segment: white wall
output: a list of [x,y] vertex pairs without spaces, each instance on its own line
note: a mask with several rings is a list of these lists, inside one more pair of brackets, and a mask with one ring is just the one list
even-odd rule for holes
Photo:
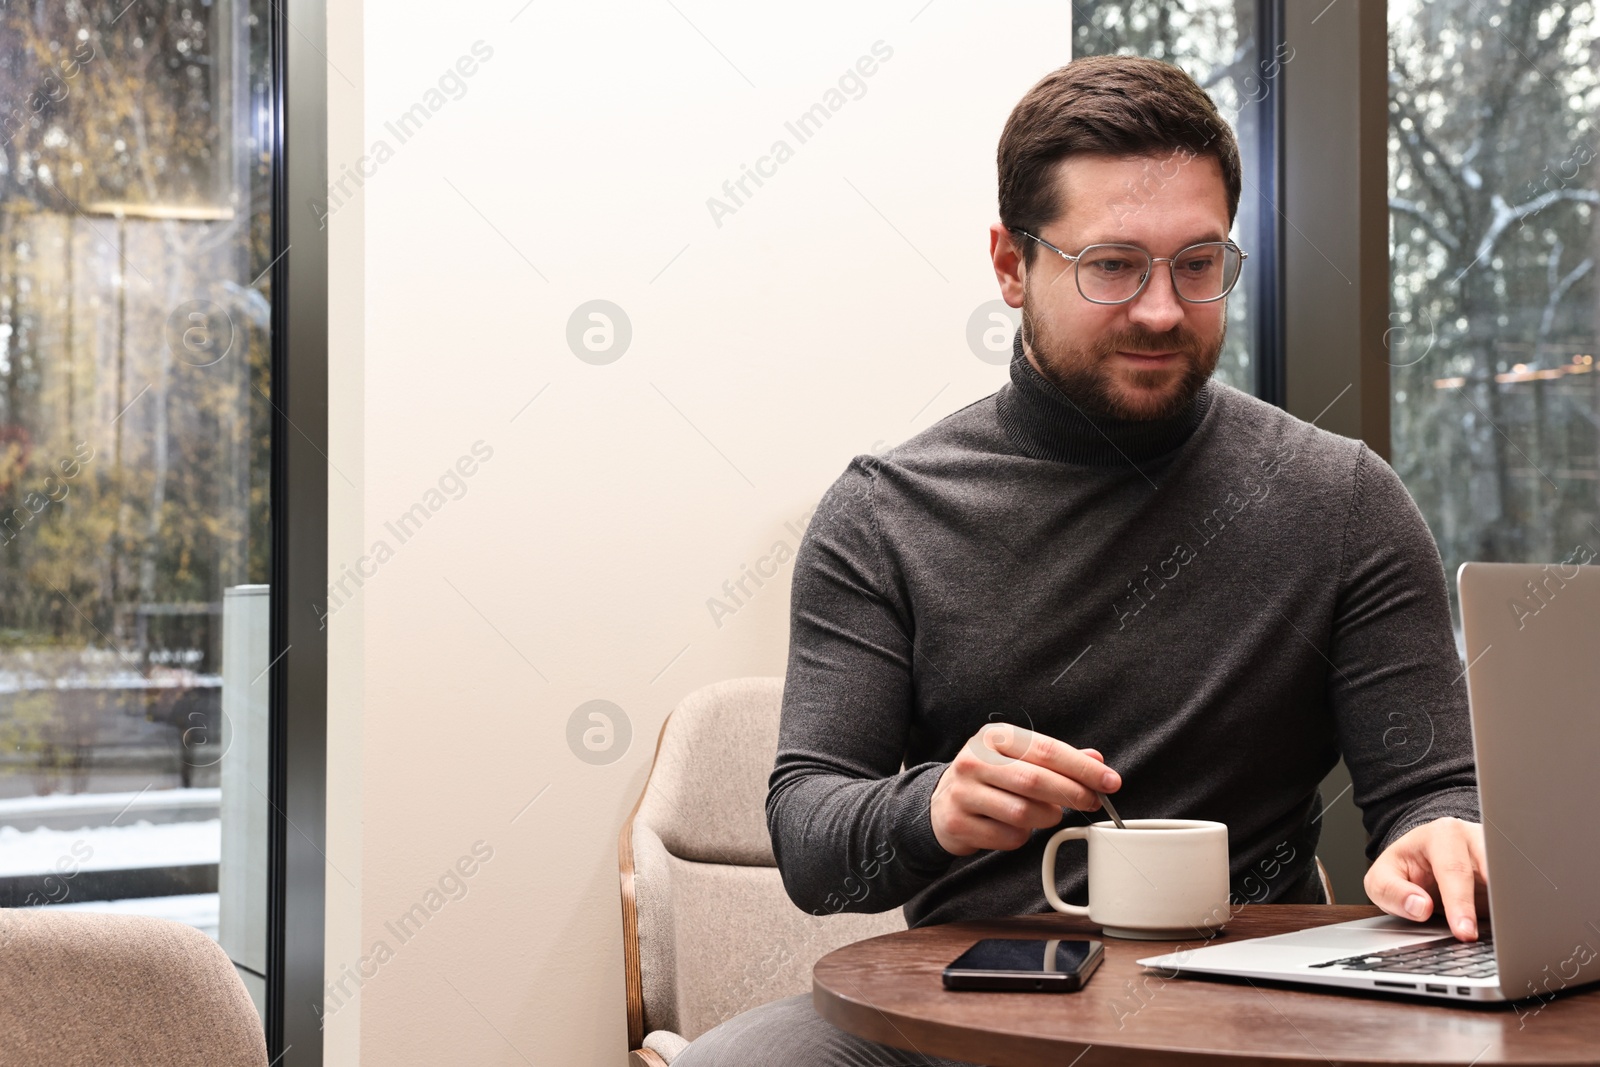
[[[335,178],[383,139],[392,151],[331,207],[334,285],[331,575],[382,539],[393,552],[330,615],[329,974],[336,977],[382,940],[393,954],[327,1022],[329,1063],[620,1065],[625,1034],[616,837],[645,779],[660,722],[685,692],[723,677],[784,672],[789,566],[717,626],[706,602],[791,532],[853,455],[888,447],[1002,385],[1006,370],[968,347],[969,316],[998,295],[985,250],[995,207],[994,149],[1008,111],[1035,79],[1068,59],[1067,3],[817,3],[780,9],[714,0],[571,5],[517,0],[455,5],[333,0],[330,21],[331,170]],[[582,362],[566,344],[568,316],[592,298],[620,305],[633,325],[631,346],[609,365]],[[618,704],[633,736],[605,765],[583,761],[568,743],[569,716],[594,698]],[[804,145],[785,129],[881,40],[893,53]],[[494,852],[404,945],[388,927],[480,840]],[[442,473],[479,442],[493,453],[405,544],[384,526],[427,497]],[[794,154],[718,227],[705,203],[782,138]],[[387,129],[480,41],[477,69],[404,144]]]

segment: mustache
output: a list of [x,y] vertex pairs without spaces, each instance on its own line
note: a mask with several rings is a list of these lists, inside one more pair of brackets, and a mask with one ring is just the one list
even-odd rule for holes
[[1137,353],[1158,352],[1179,352],[1192,356],[1199,356],[1203,349],[1200,339],[1196,333],[1182,326],[1177,326],[1170,330],[1157,333],[1140,327],[1134,327],[1100,339],[1093,345],[1096,355],[1107,357],[1118,351]]

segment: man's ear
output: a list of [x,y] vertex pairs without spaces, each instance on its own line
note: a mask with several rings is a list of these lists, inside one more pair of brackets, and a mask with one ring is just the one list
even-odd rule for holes
[[1012,233],[999,221],[990,226],[990,249],[992,262],[1003,300],[1011,307],[1022,307],[1026,266],[1023,262],[1023,253]]

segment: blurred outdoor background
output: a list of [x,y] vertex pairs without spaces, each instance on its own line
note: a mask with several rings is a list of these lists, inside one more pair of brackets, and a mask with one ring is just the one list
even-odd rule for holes
[[[242,2],[104,4],[34,0],[0,6],[0,906],[51,904],[136,910],[177,918],[218,934],[226,751],[262,749],[265,719],[230,713],[251,681],[227,673],[264,652],[265,629],[224,633],[226,590],[265,592],[269,566],[270,292],[265,272],[271,231],[268,55],[258,6]],[[229,825],[229,833],[251,834],[252,874],[264,854],[264,820]],[[249,800],[251,782],[227,782],[235,800]],[[265,595],[244,597],[264,623]]]

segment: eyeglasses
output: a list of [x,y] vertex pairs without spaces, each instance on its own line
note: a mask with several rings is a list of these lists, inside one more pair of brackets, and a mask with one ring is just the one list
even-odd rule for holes
[[1078,290],[1085,299],[1096,304],[1113,305],[1129,302],[1139,295],[1147,283],[1154,263],[1168,263],[1175,293],[1183,300],[1194,303],[1214,302],[1225,297],[1237,283],[1247,254],[1230,241],[1197,243],[1181,250],[1172,257],[1153,257],[1139,246],[1110,243],[1089,245],[1076,255],[1066,253],[1049,242],[1020,229],[1015,231],[1045,246],[1072,264]]

